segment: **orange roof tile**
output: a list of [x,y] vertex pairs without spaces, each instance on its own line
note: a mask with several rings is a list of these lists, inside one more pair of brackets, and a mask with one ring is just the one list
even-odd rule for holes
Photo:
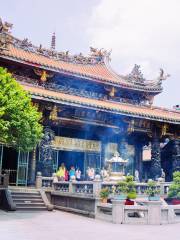
[[150,108],[151,107],[141,106],[133,106],[135,105],[121,103],[105,101],[94,99],[84,98],[86,97],[75,96],[58,92],[50,90],[47,90],[39,87],[35,87],[27,85],[23,85],[23,87],[26,91],[30,92],[32,96],[37,97],[42,97],[47,100],[48,99],[53,99],[58,102],[58,101],[64,103],[71,103],[82,106],[84,105],[85,106],[93,108],[101,109],[105,111],[109,111],[126,115],[132,115],[136,117],[147,118],[154,120],[164,121],[176,123],[180,123],[180,112],[175,111],[156,107]]
[[27,64],[31,64],[40,67],[48,68],[49,70],[63,72],[61,73],[80,75],[87,78],[94,79],[100,81],[107,82],[115,84],[120,85],[125,88],[129,88],[136,89],[143,91],[152,91],[159,92],[163,89],[159,89],[151,87],[141,86],[137,86],[132,83],[128,82],[120,76],[111,70],[110,66],[108,66],[108,64],[101,63],[91,64],[77,64],[75,63],[58,60],[48,57],[44,56],[40,54],[24,50],[20,48],[14,47],[13,45],[9,45],[8,50],[0,51],[0,55],[7,58],[10,58],[16,61],[21,61]]

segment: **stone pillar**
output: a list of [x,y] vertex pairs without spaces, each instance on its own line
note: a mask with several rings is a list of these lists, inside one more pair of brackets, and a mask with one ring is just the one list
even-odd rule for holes
[[124,220],[124,208],[125,200],[112,200],[112,215],[113,223],[120,224],[122,224]]
[[9,182],[9,174],[4,174],[3,185],[3,187],[8,188]]
[[36,188],[39,189],[42,187],[42,177],[41,172],[37,172],[36,181]]
[[173,141],[172,152],[172,166],[173,172],[176,171],[180,171],[180,140],[175,140]]
[[147,206],[148,204],[148,224],[159,225],[161,224],[161,201],[148,201]]
[[157,179],[157,178],[161,177],[161,161],[160,148],[160,144],[159,137],[157,135],[152,138],[151,155],[151,176],[153,179]]
[[101,189],[101,185],[102,181],[100,180],[96,180],[96,178],[93,182],[93,194],[95,197],[99,197],[99,196]]
[[30,168],[30,185],[34,185],[35,183],[35,178],[36,164],[36,148],[35,148],[32,153],[32,156]]
[[69,193],[73,193],[72,194],[75,192],[74,189],[74,184],[73,186],[72,181],[69,181]]

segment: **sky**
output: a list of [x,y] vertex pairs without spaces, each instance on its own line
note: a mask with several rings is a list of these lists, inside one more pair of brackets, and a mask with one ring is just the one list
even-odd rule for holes
[[13,35],[21,39],[27,38],[36,45],[42,44],[45,47],[50,47],[51,35],[55,30],[56,36],[56,49],[59,51],[69,50],[73,55],[81,52],[86,55],[90,46],[112,50],[111,57],[111,66],[118,74],[128,74],[135,64],[139,64],[145,77],[149,80],[156,79],[159,73],[159,69],[163,67],[164,71],[172,76],[163,82],[163,92],[155,97],[154,105],[171,108],[173,105],[180,104],[180,10],[180,0],[50,0],[0,0],[0,17],[4,20],[13,23]]

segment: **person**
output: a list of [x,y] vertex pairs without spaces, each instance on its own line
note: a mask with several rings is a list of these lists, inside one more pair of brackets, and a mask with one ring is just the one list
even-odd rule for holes
[[71,166],[71,168],[69,172],[69,179],[71,180],[75,180],[75,174],[76,174],[74,166]]
[[87,177],[88,182],[90,179],[90,167],[88,167],[86,171]]
[[79,168],[77,168],[76,173],[76,180],[79,181],[81,180],[81,172]]
[[56,177],[57,176],[59,181],[64,181],[65,179],[65,174],[66,168],[63,162],[56,173]]
[[107,179],[108,175],[108,174],[107,170],[103,167],[100,173],[101,175],[102,180]]
[[134,178],[136,182],[137,182],[141,181],[139,179],[139,171],[137,170],[135,170],[135,178]]
[[65,171],[65,181],[68,181],[69,179],[69,173],[67,169]]
[[90,168],[89,173],[89,178],[90,180],[94,180],[95,175],[95,171],[94,168]]

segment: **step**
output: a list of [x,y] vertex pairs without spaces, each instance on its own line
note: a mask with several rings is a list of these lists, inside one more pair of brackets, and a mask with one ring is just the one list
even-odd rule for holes
[[46,210],[47,212],[47,208],[45,206],[43,207],[44,206],[40,207],[38,207],[32,206],[34,207],[29,206],[31,207],[27,206],[29,207],[26,206],[24,207],[17,207],[16,210],[19,211],[39,211]]
[[31,208],[38,207],[45,207],[45,204],[43,203],[16,203],[16,208],[21,207],[33,207]]
[[40,195],[38,196],[31,195],[33,196],[29,195],[11,195],[13,199],[14,198],[19,198],[17,199],[22,198],[29,198],[36,199],[40,198],[41,200],[42,197]]
[[35,195],[33,196],[37,195],[41,195],[40,194],[39,192],[11,192],[12,195]]
[[41,195],[39,191],[35,190],[36,191],[28,190],[28,191],[21,189],[19,189],[19,192],[16,188],[15,190],[11,190],[11,194],[13,202],[16,204],[16,210],[21,211],[38,211],[47,210],[47,207],[46,207]]
[[38,202],[36,203],[40,202],[44,202],[43,201],[41,198],[39,199],[23,198],[13,198],[13,200],[15,203],[22,202],[27,202],[27,201],[35,203]]
[[26,195],[23,194],[19,195],[21,194],[15,195],[17,194],[11,194],[12,198],[32,198],[36,199],[41,198],[41,195],[30,195],[26,194]]

